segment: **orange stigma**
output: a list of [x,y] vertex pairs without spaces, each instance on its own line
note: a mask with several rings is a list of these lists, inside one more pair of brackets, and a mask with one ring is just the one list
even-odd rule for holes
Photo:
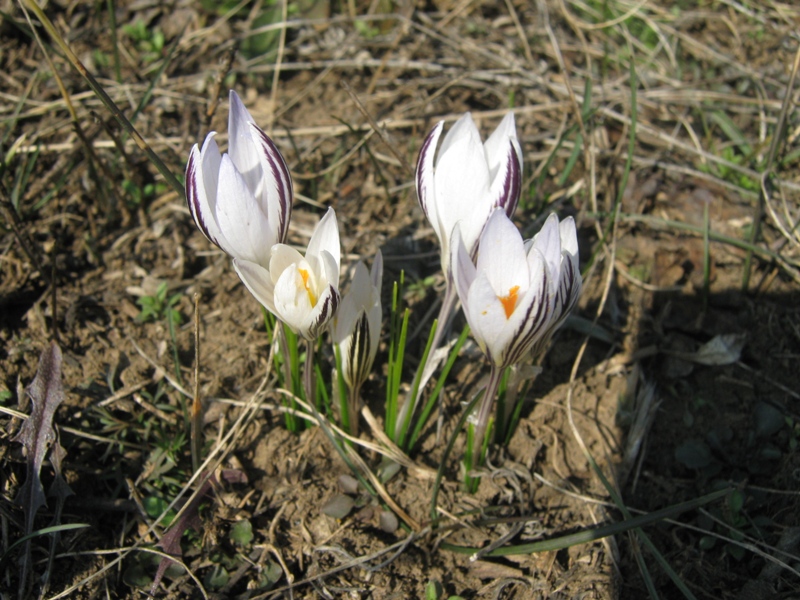
[[503,297],[498,297],[504,308],[507,320],[513,314],[518,298],[519,285],[511,287],[507,295]]
[[310,276],[308,271],[304,269],[298,269],[299,272],[302,278],[304,287],[308,295],[311,305],[315,307],[317,299],[312,291],[309,286],[309,278]]

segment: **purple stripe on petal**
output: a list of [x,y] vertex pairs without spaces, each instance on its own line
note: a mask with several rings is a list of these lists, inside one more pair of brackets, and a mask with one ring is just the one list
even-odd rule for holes
[[440,125],[437,124],[428,135],[424,141],[419,154],[416,167],[416,183],[418,199],[420,206],[427,217],[429,213],[427,209],[427,191],[423,182],[423,178],[425,175],[432,177],[432,174],[428,174],[424,172],[424,165],[428,157],[427,156],[429,152],[435,151],[433,144],[434,140],[438,138],[438,134],[440,131]]
[[362,310],[356,322],[352,335],[349,356],[349,374],[351,385],[359,385],[368,377],[368,367],[367,363],[369,358],[370,339],[369,324],[366,312]]
[[545,292],[547,288],[547,273],[545,272],[542,281],[541,289],[535,296],[539,299],[529,305],[521,325],[505,354],[504,364],[509,365],[518,362],[522,357],[533,345],[538,337],[542,335],[550,318],[552,309],[551,300]]
[[275,144],[267,134],[257,126],[253,126],[260,136],[262,143],[262,148],[271,172],[270,175],[276,183],[278,192],[279,222],[277,226],[278,234],[278,242],[284,243],[288,234],[288,227],[292,209],[293,191],[292,179],[287,165],[281,153]]
[[503,190],[499,199],[496,206],[502,207],[510,219],[513,216],[518,204],[521,192],[521,166],[515,149],[513,143],[509,142],[509,155],[507,161],[507,168],[505,173]]
[[185,179],[185,184],[187,203],[191,214],[198,228],[208,240],[218,246],[218,242],[210,234],[208,228],[205,222],[199,200],[198,189],[197,165],[196,160],[200,155],[195,146],[189,158],[187,165]]
[[309,328],[310,339],[316,339],[328,322],[336,313],[338,309],[340,301],[340,296],[338,291],[331,285],[328,290],[330,293],[325,299],[321,308],[320,313]]

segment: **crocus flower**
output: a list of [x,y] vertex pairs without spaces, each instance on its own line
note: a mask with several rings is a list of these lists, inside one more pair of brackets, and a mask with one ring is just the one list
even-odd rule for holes
[[334,210],[330,207],[313,232],[304,256],[287,244],[277,244],[272,247],[267,267],[256,262],[235,258],[233,264],[244,284],[260,303],[304,339],[311,341],[316,339],[335,315],[340,302],[339,286],[340,254],[340,243],[338,226]]
[[556,215],[550,215],[542,229],[531,241],[524,243],[520,234],[502,209],[493,212],[481,236],[476,265],[463,243],[459,225],[454,229],[453,273],[457,291],[473,335],[484,353],[494,366],[502,368],[518,362],[533,347],[539,348],[563,321],[577,301],[581,287],[576,230],[573,218],[568,218],[560,223]]
[[508,113],[485,143],[481,142],[480,134],[470,114],[466,112],[447,133],[437,153],[436,148],[444,126],[444,121],[440,121],[433,129],[423,143],[417,163],[416,184],[419,202],[440,241],[442,268],[449,275],[451,236],[455,224],[460,223],[461,238],[469,254],[473,255],[481,232],[494,209],[501,207],[510,218],[513,214],[518,203],[521,188],[522,152],[517,138],[513,113]]
[[292,208],[292,183],[289,171],[281,154],[275,144],[256,124],[236,93],[231,90],[230,97],[228,154],[221,154],[215,140],[215,132],[209,133],[200,149],[196,143],[191,151],[186,170],[186,196],[191,213],[198,227],[206,237],[237,261],[247,261],[263,266],[268,265],[272,245],[285,242]]
[[[550,215],[539,233],[531,240],[524,242],[519,232],[502,209],[496,209],[490,217],[480,237],[476,265],[463,243],[459,224],[454,228],[452,258],[455,285],[473,335],[491,364],[490,377],[474,422],[474,446],[467,451],[466,463],[471,469],[482,461],[481,454],[492,408],[504,368],[518,363],[528,351],[540,352],[553,332],[561,325],[579,297],[582,283],[578,265],[578,251],[576,230],[572,217],[559,223],[557,215]],[[511,405],[498,411],[497,428],[504,436]],[[468,475],[467,482],[471,488],[476,484]]]
[[383,266],[382,255],[379,250],[375,257],[370,272],[361,261],[356,265],[354,277],[347,295],[343,297],[339,310],[334,320],[333,331],[333,340],[339,347],[341,352],[342,370],[345,382],[350,389],[358,389],[366,379],[370,371],[377,352],[382,320],[381,287]]

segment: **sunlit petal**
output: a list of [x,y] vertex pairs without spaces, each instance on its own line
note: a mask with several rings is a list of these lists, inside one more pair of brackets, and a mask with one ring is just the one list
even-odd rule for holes
[[274,302],[274,286],[269,272],[263,267],[258,264],[241,259],[233,259],[233,266],[242,281],[250,292],[256,299],[260,303],[269,311],[274,314],[276,313]]
[[223,155],[219,172],[219,187],[216,208],[217,223],[225,235],[225,245],[221,248],[234,257],[262,264],[267,264],[271,247],[276,243],[267,226],[267,220],[262,208],[250,191],[244,179],[236,169],[228,155]]
[[480,246],[476,268],[478,272],[485,272],[497,295],[506,296],[515,285],[519,293],[523,293],[529,288],[529,272],[522,237],[518,230],[501,209],[496,209],[491,216],[481,237]]
[[338,287],[338,271],[340,263],[340,240],[338,226],[335,213],[333,209],[329,208],[314,230],[308,245],[306,253],[306,258],[315,270],[319,270],[323,266],[320,261],[320,253],[323,249],[329,252],[335,263],[336,267],[335,279],[333,279],[334,272],[327,273],[328,278],[334,285]]

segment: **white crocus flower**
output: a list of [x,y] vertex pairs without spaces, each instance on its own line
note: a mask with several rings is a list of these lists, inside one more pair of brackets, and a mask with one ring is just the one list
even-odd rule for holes
[[466,113],[449,130],[437,152],[436,148],[444,126],[444,121],[440,121],[426,138],[421,148],[416,171],[416,184],[419,202],[441,243],[441,262],[445,274],[449,274],[451,251],[451,236],[454,226],[459,222],[462,240],[469,254],[473,255],[481,233],[493,210],[499,207],[510,217],[516,209],[521,191],[522,153],[517,137],[513,113],[508,113],[488,139],[482,144],[478,130],[470,114]]
[[280,152],[274,143],[256,124],[236,93],[230,91],[229,136],[228,153],[221,154],[215,140],[215,132],[209,133],[200,149],[196,143],[191,151],[186,170],[186,196],[191,213],[198,227],[207,238],[236,260],[245,260],[267,267],[273,244],[285,242],[292,208],[292,183],[289,171]]
[[362,261],[355,266],[355,273],[348,294],[343,297],[339,310],[335,318],[333,328],[333,339],[340,349],[344,381],[350,389],[357,389],[362,385],[371,370],[378,348],[382,320],[381,289],[383,267],[382,254],[378,250],[369,273]]
[[316,339],[335,315],[340,302],[339,286],[340,252],[340,243],[338,227],[334,210],[330,207],[315,229],[309,242],[305,256],[290,246],[278,243],[272,247],[267,267],[255,262],[234,257],[233,265],[243,282],[260,303],[304,339],[311,341]]
[[577,238],[573,218],[567,218],[561,224],[555,215],[550,215],[539,234],[525,244],[520,234],[502,209],[493,212],[480,239],[476,265],[462,242],[459,225],[454,229],[453,270],[456,287],[472,332],[482,350],[495,367],[503,368],[520,361],[531,348],[540,347],[564,320],[577,301],[581,287],[581,277],[578,269]]

